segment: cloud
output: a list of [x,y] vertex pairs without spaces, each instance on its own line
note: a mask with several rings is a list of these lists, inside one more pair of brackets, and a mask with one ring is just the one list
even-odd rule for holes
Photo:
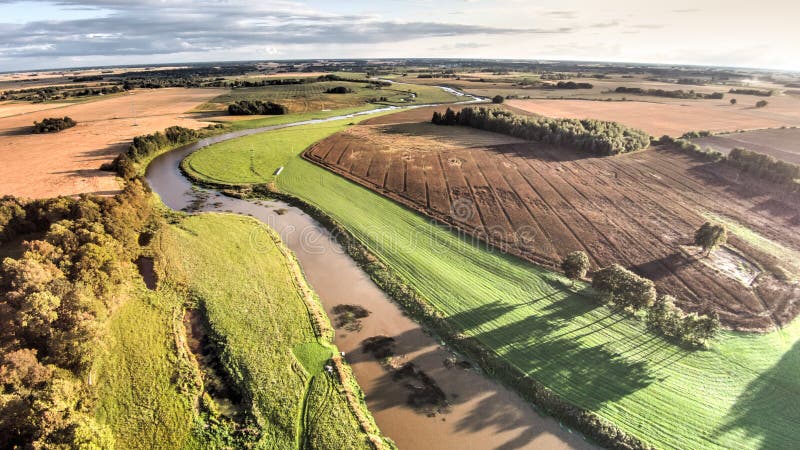
[[61,7],[100,8],[110,12],[105,16],[71,20],[34,21],[22,24],[0,24],[0,57],[9,58],[135,55],[154,55],[187,52],[221,51],[254,45],[273,47],[282,45],[390,43],[422,38],[455,37],[479,35],[539,34],[568,33],[570,28],[513,28],[449,22],[384,20],[374,16],[354,14],[337,15],[321,13],[291,2],[277,2],[254,4],[240,2],[144,0],[133,4],[112,0],[58,1]]

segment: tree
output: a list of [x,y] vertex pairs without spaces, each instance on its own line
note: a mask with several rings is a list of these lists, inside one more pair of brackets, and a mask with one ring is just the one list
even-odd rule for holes
[[651,280],[641,277],[617,264],[612,265],[602,269],[594,273],[592,281],[592,286],[599,291],[609,295],[611,300],[622,308],[631,308],[635,310],[651,306],[656,301],[656,292],[654,284]]
[[765,100],[759,100],[755,105],[756,108],[762,108],[768,105],[768,102]]
[[703,248],[707,256],[716,248],[722,245],[724,245],[727,240],[727,228],[723,225],[706,222],[696,231],[694,238],[694,244]]
[[735,98],[731,98],[733,99],[730,99],[730,103],[731,105],[735,105],[737,104],[737,100]]
[[587,273],[589,266],[589,259],[585,252],[581,251],[573,251],[566,256],[566,257],[562,262],[561,267],[568,278],[574,281],[583,278]]
[[492,102],[496,104],[502,104],[504,101],[504,97],[501,95],[497,95],[493,97]]

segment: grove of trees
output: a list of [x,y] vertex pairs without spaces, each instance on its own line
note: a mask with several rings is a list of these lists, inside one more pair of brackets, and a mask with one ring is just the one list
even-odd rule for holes
[[150,202],[150,193],[140,181],[128,182],[122,193],[112,198],[84,196],[77,199],[64,197],[26,202],[9,196],[0,199],[0,245],[23,234],[35,233],[24,242],[22,256],[4,259],[0,265],[0,404],[0,448],[114,448],[114,437],[109,428],[96,420],[93,387],[86,382],[97,354],[102,351],[109,314],[123,296],[136,270],[131,262],[139,255],[139,239],[158,223]]
[[326,89],[324,92],[328,94],[345,94],[354,92],[353,90],[345,86],[336,86]]
[[767,106],[768,105],[768,101],[764,100],[760,100],[755,103],[755,107],[758,108],[762,108]]
[[469,106],[456,112],[448,108],[444,114],[433,112],[432,123],[440,125],[461,125],[504,134],[528,140],[550,144],[569,146],[598,155],[613,155],[645,149],[650,144],[650,136],[644,131],[627,127],[619,123],[589,119],[584,120],[549,118],[541,116],[521,116],[502,109]]
[[724,97],[724,93],[716,92],[710,94],[700,93],[694,91],[653,89],[647,89],[631,87],[619,87],[614,91],[617,93],[663,97],[685,99],[721,99]]
[[656,301],[656,290],[654,284],[651,280],[641,277],[617,264],[613,264],[595,272],[592,278],[592,286],[597,290],[607,295],[611,301],[621,307],[637,310],[649,307]]
[[252,100],[241,100],[229,105],[228,108],[228,113],[232,115],[279,115],[288,114],[288,108],[284,105],[278,104],[270,101]]
[[735,94],[743,95],[764,96],[766,97],[774,95],[772,90],[748,89],[742,88],[731,88],[728,93]]
[[34,134],[58,132],[62,130],[76,126],[78,122],[67,116],[60,118],[45,118],[40,122],[34,122],[33,132]]

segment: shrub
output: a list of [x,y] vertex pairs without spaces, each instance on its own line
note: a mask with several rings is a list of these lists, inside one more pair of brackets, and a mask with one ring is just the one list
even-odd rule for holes
[[755,107],[758,108],[762,108],[767,106],[768,104],[769,103],[765,100],[760,100],[756,102]]
[[537,116],[522,116],[513,114],[506,110],[481,107],[465,107],[458,113],[448,109],[438,122],[436,117],[432,118],[432,123],[443,125],[461,125],[509,135],[523,139],[550,144],[571,146],[594,154],[611,155],[639,150],[648,147],[651,137],[643,131],[626,127],[618,123],[588,119],[584,120],[568,119],[555,119]]
[[353,90],[347,87],[343,86],[335,86],[337,87],[332,87],[325,90],[325,93],[330,94],[345,94],[354,92]]
[[253,101],[243,100],[242,101],[238,101],[228,106],[228,112],[232,115],[282,115],[288,113],[288,109],[286,106],[268,101],[266,102],[258,100]]
[[714,224],[706,221],[695,233],[694,240],[694,244],[703,248],[708,254],[717,247],[724,245],[727,239],[727,230],[724,225]]
[[648,326],[652,329],[660,332],[667,337],[674,338],[683,343],[698,346],[705,344],[716,336],[720,329],[720,322],[716,313],[700,315],[693,313],[684,315],[682,311],[674,305],[675,299],[669,295],[665,295],[658,298],[654,305],[648,310],[647,317]]
[[631,308],[636,310],[651,306],[656,298],[655,286],[651,280],[641,277],[617,264],[612,265],[602,269],[594,273],[592,282],[592,286],[599,291],[608,295],[614,303],[624,308]]
[[729,100],[731,105],[736,105],[737,103],[737,99],[733,98]]
[[572,280],[582,279],[587,273],[589,266],[589,259],[586,253],[582,251],[573,251],[566,256],[561,265],[562,270],[565,272],[566,276]]
[[77,122],[67,116],[60,118],[46,118],[39,122],[34,122],[33,132],[34,134],[58,132],[62,130],[76,126]]
[[497,95],[492,98],[492,102],[495,104],[502,104],[504,101],[504,97],[501,95]]

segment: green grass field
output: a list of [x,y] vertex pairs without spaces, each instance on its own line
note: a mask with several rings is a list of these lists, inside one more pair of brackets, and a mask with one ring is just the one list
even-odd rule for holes
[[782,330],[766,334],[724,332],[710,351],[685,351],[647,332],[643,323],[613,313],[589,299],[566,291],[561,276],[470,243],[445,228],[393,202],[301,159],[297,154],[318,139],[347,125],[330,123],[271,132],[213,146],[196,153],[191,164],[211,179],[233,183],[264,182],[272,176],[253,177],[249,149],[253,145],[253,159],[260,174],[271,174],[279,165],[286,168],[277,180],[278,188],[317,206],[335,218],[414,287],[464,333],[474,337],[497,354],[575,404],[598,413],[633,434],[657,446],[671,448],[791,448],[800,440],[800,376],[800,320]]
[[[330,110],[363,106],[371,100],[386,97],[386,100],[374,102],[383,105],[398,105],[459,102],[459,98],[433,86],[392,86],[376,87],[367,83],[332,81],[287,85],[282,85],[235,89],[214,99],[198,108],[198,110],[218,110],[236,101],[245,100],[268,100],[286,105],[291,113],[299,113]],[[352,89],[353,93],[341,94],[326,94],[325,89],[342,86]]]
[[204,214],[186,218],[179,225],[171,227],[162,244],[170,279],[181,280],[196,297],[209,325],[211,335],[219,349],[222,365],[243,398],[243,403],[263,431],[257,446],[264,448],[368,448],[367,438],[349,409],[337,381],[322,371],[322,363],[336,350],[330,343],[321,341],[315,336],[305,301],[294,285],[289,262],[273,242],[268,230],[253,219],[232,215]]

